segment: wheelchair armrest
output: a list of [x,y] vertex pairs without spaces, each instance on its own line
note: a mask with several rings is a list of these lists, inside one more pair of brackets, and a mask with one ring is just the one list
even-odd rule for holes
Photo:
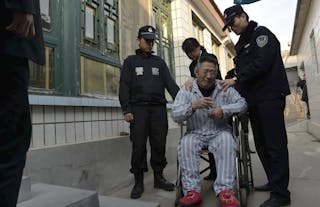
[[233,135],[237,137],[239,136],[239,114],[237,113],[235,114],[233,114],[232,117],[232,125]]

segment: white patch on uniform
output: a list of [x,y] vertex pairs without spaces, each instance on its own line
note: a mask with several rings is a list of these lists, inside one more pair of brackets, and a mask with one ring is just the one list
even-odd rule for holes
[[265,46],[268,42],[268,36],[266,35],[261,35],[257,37],[256,40],[257,45],[261,48]]
[[152,68],[152,75],[160,76],[159,75],[159,68],[153,67]]
[[244,48],[246,48],[250,46],[250,43],[249,43],[245,45]]
[[143,71],[143,67],[136,67],[135,70],[137,76],[143,75],[144,69]]

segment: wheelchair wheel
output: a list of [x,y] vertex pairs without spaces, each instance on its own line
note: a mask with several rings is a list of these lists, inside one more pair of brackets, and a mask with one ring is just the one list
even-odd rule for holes
[[238,192],[238,198],[240,203],[240,207],[246,207],[247,205],[247,195],[248,197],[247,192],[248,191],[244,188],[240,188]]
[[178,164],[177,169],[177,174],[176,189],[176,197],[175,206],[177,207],[178,205],[178,203],[179,199],[183,197],[183,192],[181,178],[180,166]]
[[244,139],[246,139],[245,136],[244,132],[241,129],[240,138],[240,145],[239,143],[240,151],[240,173],[239,171],[240,177],[240,188],[245,188],[247,192],[248,195],[250,190],[249,179],[249,170],[248,168],[250,163],[249,162],[248,156],[250,156],[249,152],[247,148],[246,143]]
[[244,142],[243,138],[244,140],[243,132],[241,131],[237,140],[237,148],[236,169],[236,193],[241,207],[245,207],[247,204],[247,197],[249,194],[250,190],[249,181],[247,151]]

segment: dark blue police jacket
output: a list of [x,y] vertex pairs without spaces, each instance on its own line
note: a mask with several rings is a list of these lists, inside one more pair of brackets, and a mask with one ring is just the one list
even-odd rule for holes
[[234,60],[236,65],[236,75],[238,79],[238,83],[245,92],[240,94],[244,95],[249,105],[255,105],[255,104],[266,100],[270,100],[282,98],[290,94],[290,91],[287,77],[282,60],[280,49],[280,44],[275,35],[265,27],[261,26],[257,26],[257,22],[250,21],[246,30],[240,37],[235,47],[237,55]]

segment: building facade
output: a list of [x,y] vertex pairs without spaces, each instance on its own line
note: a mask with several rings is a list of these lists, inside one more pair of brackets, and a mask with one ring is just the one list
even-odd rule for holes
[[320,93],[319,89],[320,79],[320,13],[318,12],[320,8],[320,1],[312,0],[298,0],[293,34],[290,55],[296,55],[297,59],[298,73],[301,79],[306,79],[310,109],[311,119],[308,121],[307,130],[314,135],[320,139]]
[[[216,54],[220,62],[220,67],[223,75],[233,66],[232,59],[234,55],[233,44],[228,34],[221,31],[223,24],[223,17],[213,0],[129,0],[40,0],[43,30],[46,46],[46,66],[39,66],[30,62],[30,100],[32,115],[33,131],[31,147],[28,158],[26,173],[34,181],[46,182],[61,185],[75,186],[97,190],[101,193],[107,193],[117,186],[128,183],[131,178],[129,173],[130,141],[128,137],[129,126],[123,119],[118,98],[119,81],[121,65],[126,57],[134,53],[137,46],[136,38],[139,27],[148,24],[155,26],[159,37],[155,45],[155,53],[164,59],[177,83],[181,84],[189,78],[188,66],[190,62],[180,47],[184,39],[190,37],[196,37],[207,50]],[[168,143],[168,157],[175,160],[175,149],[180,135],[176,136],[179,131],[178,126],[169,119],[171,129],[168,136],[174,136]]]

